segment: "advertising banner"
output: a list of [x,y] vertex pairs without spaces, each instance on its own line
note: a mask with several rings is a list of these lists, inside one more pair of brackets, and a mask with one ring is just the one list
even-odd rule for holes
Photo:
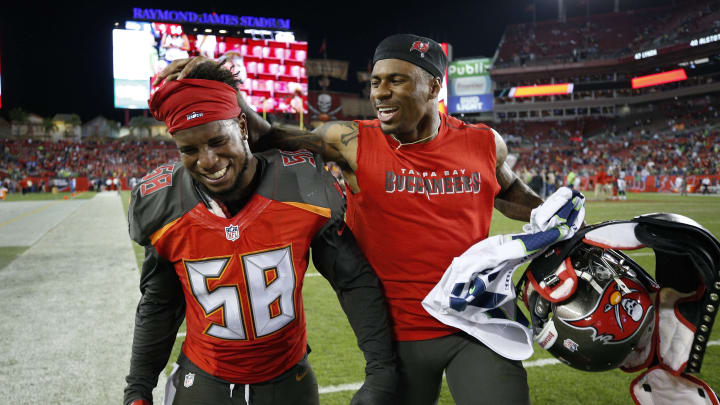
[[448,109],[451,114],[456,113],[475,113],[479,112],[492,111],[493,107],[493,102],[491,80],[487,69],[491,63],[491,58],[477,58],[451,62],[448,69],[449,85],[449,102]]

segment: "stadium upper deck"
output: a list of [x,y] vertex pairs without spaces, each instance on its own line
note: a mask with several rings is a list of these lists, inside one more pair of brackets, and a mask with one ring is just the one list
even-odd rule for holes
[[616,59],[632,56],[639,51],[654,48],[661,48],[688,42],[694,38],[714,33],[720,32],[720,1],[694,1],[654,9],[636,10],[586,17],[571,18],[567,22],[547,21],[534,24],[516,24],[507,27],[500,44],[494,66],[496,70],[512,67],[524,67],[561,64],[604,59]]

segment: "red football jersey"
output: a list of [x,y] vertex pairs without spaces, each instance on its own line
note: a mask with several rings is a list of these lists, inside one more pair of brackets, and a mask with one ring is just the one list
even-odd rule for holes
[[[151,244],[158,256],[170,263],[180,281],[185,299],[186,337],[182,349],[188,359],[207,373],[233,383],[250,384],[265,382],[281,374],[299,362],[306,353],[307,341],[302,295],[303,280],[308,265],[310,244],[315,236],[336,218],[342,218],[342,197],[333,178],[309,152],[269,152],[257,156],[262,163],[262,177],[255,193],[242,209],[231,219],[213,214],[199,196],[189,174],[178,164],[163,165],[149,174],[134,192],[129,217],[131,238],[144,245]],[[171,286],[159,286],[155,288],[178,288]],[[168,264],[163,271],[171,271]]]
[[255,195],[238,215],[229,219],[218,217],[201,204],[151,238],[159,254],[173,263],[186,297],[186,313],[187,335],[182,351],[193,363],[208,373],[232,382],[243,383],[256,383],[266,381],[280,374],[301,360],[306,350],[306,326],[301,294],[304,275],[308,264],[308,252],[312,237],[328,219],[302,208]]
[[346,222],[354,234],[361,248],[382,282],[390,308],[395,339],[403,341],[428,339],[453,333],[458,330],[436,320],[422,308],[421,301],[440,279],[454,257],[459,255],[472,245],[488,236],[494,201],[500,187],[496,179],[496,151],[493,130],[483,125],[470,125],[441,113],[441,126],[437,137],[429,142],[403,146],[398,149],[398,142],[381,131],[379,120],[358,121],[359,129],[356,177],[361,190],[358,194],[348,193]]

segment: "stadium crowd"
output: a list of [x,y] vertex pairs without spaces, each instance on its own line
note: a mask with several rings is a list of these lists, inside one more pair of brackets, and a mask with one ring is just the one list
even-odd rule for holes
[[[581,178],[595,178],[602,171],[614,177],[622,172],[641,181],[652,175],[720,175],[720,113],[717,108],[717,96],[703,96],[695,99],[672,100],[648,106],[646,112],[609,120],[594,118],[559,121],[507,121],[489,124],[503,134],[511,150],[518,158],[514,169],[529,185],[533,177],[539,176],[545,186],[541,191],[548,192],[563,184],[571,171]],[[48,191],[48,185],[37,178],[62,178],[87,177],[95,190],[111,179],[125,178],[128,186],[135,183],[129,179],[142,177],[149,169],[178,158],[176,146],[169,140],[145,139],[86,140],[82,142],[0,139],[0,151],[3,163],[0,167],[0,180],[9,191]],[[34,183],[27,181],[31,178],[36,178]]]
[[644,10],[641,14],[633,10],[616,13],[586,17],[574,17],[565,22],[547,21],[534,24],[517,24],[507,27],[494,68],[579,62],[589,60],[621,58],[630,56],[638,50],[659,48],[676,44],[707,34],[720,32],[720,1],[699,1],[692,5],[685,4]]
[[499,129],[507,134],[519,133],[525,136],[511,138],[521,140],[511,148],[518,156],[515,169],[528,184],[536,177],[535,186],[547,185],[544,190],[549,191],[563,184],[571,171],[580,178],[589,178],[595,181],[600,177],[602,182],[611,183],[613,178],[621,174],[633,177],[639,185],[644,183],[648,176],[687,176],[691,175],[712,176],[720,174],[720,117],[713,96],[692,100],[676,100],[656,105],[648,113],[628,119],[618,119],[613,121],[583,120],[559,122],[507,122],[500,125]]
[[95,140],[79,142],[61,140],[56,142],[48,141],[34,141],[30,139],[19,140],[11,139],[0,139],[3,161],[6,167],[0,167],[10,177],[17,180],[26,176],[75,177],[142,177],[148,169],[178,157],[177,151],[173,142],[158,140],[147,140],[143,141],[133,140]]
[[[177,149],[171,141],[155,140],[87,140],[80,142],[61,140],[56,142],[27,139],[0,139],[0,148],[3,163],[0,170],[8,180],[7,184],[12,185],[28,177],[57,177],[61,178],[84,177],[95,179],[142,177],[148,170],[170,160],[177,159]],[[12,191],[18,187],[7,187]]]

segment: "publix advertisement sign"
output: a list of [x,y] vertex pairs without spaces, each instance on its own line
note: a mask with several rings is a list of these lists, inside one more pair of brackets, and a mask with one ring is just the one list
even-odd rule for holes
[[448,68],[449,88],[448,109],[449,113],[474,113],[479,112],[492,111],[493,107],[491,80],[487,70],[491,63],[491,58],[478,58],[474,59],[459,60],[451,62]]

